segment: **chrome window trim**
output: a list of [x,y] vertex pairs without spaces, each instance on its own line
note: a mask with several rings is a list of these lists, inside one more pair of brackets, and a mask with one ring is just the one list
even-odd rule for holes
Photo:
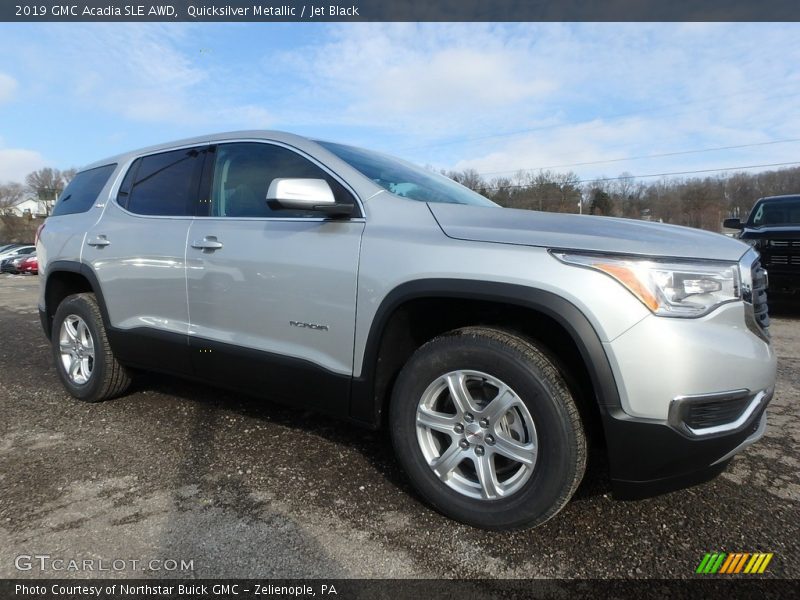
[[[212,219],[260,221],[264,220],[277,221],[322,222],[366,222],[366,214],[363,201],[353,187],[337,173],[314,157],[294,146],[281,141],[255,138],[230,138],[232,139],[216,140],[166,147],[154,152],[132,155],[124,161],[119,161],[120,167],[118,175],[109,192],[109,200],[127,215],[140,218],[151,219]],[[117,202],[120,185],[134,162],[141,158],[183,149],[203,148],[225,144],[242,142],[249,143],[261,143],[279,146],[296,153],[316,165],[336,180],[352,195],[360,210],[362,216],[346,219],[335,219],[320,217],[235,217],[184,215],[145,215],[131,212]]]
[[194,216],[193,219],[198,220],[214,220],[235,221],[275,221],[298,222],[314,222],[337,223],[363,223],[367,221],[364,217],[345,218],[333,219],[335,218],[313,217],[304,218],[302,217],[238,217],[216,216]]
[[182,145],[161,149],[154,152],[132,155],[125,161],[119,172],[118,176],[109,192],[109,200],[120,210],[126,215],[138,218],[150,219],[191,220],[195,218],[195,215],[147,215],[131,212],[117,202],[120,187],[134,162],[141,158],[179,150],[205,148],[212,144],[209,142],[198,143]]
[[335,219],[319,217],[237,217],[215,216],[197,216],[196,219],[253,220],[320,222],[330,222],[334,221],[351,222],[365,221],[366,214],[362,200],[350,184],[334,171],[314,157],[300,149],[287,143],[274,140],[251,138],[236,138],[234,139],[216,140],[207,144],[215,146],[232,143],[262,143],[282,147],[297,154],[316,165],[336,180],[352,195],[360,210],[361,216],[348,219]]

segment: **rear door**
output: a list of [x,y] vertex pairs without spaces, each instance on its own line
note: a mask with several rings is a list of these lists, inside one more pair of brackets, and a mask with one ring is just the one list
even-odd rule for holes
[[189,321],[186,292],[186,270],[185,255],[187,234],[194,215],[205,147],[192,147],[144,156],[134,161],[128,170],[116,197],[106,208],[101,219],[88,232],[84,243],[83,258],[92,268],[100,284],[110,320],[112,343],[121,360],[141,366],[178,372],[190,372],[187,344]]
[[[342,182],[310,158],[280,144],[249,142],[219,144],[209,154],[204,175],[207,216],[199,216],[190,227],[187,254],[187,274],[190,322],[190,342],[197,372],[229,386],[251,390],[293,404],[311,405],[320,410],[337,413],[346,409],[352,372],[356,299],[356,287],[360,242],[364,224],[355,197]],[[352,219],[331,220],[316,212],[287,210],[267,203],[265,195],[274,178],[307,178],[326,179],[338,201],[357,204]]]

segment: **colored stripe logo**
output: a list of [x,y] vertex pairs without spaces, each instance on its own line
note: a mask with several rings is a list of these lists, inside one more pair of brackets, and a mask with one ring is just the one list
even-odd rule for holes
[[697,568],[695,573],[702,574],[736,574],[740,573],[749,574],[760,574],[764,573],[774,554],[770,553],[718,553],[706,553]]

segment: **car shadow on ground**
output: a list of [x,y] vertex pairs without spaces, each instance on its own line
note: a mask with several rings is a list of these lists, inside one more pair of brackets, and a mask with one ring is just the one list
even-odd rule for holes
[[[195,477],[208,468],[211,459],[208,455],[214,436],[216,419],[214,415],[219,411],[231,411],[245,418],[290,429],[306,435],[318,436],[336,445],[346,447],[357,452],[393,487],[422,502],[395,460],[387,424],[375,430],[312,411],[290,408],[282,404],[254,396],[250,396],[158,373],[143,372],[136,375],[130,394],[144,391],[175,397],[201,407],[197,414],[192,436],[193,450],[187,458],[184,470]],[[590,445],[586,473],[572,500],[578,501],[609,493],[611,489],[605,448],[599,442]],[[303,440],[298,437],[297,444],[304,444]]]
[[199,444],[205,444],[210,441],[204,433],[213,433],[213,413],[224,410],[233,412],[243,417],[269,424],[277,425],[308,434],[319,436],[333,443],[343,445],[360,452],[395,486],[410,490],[398,466],[387,468],[385,464],[394,462],[388,431],[384,429],[375,431],[316,412],[300,409],[294,409],[270,400],[210,386],[176,377],[149,372],[141,372],[136,374],[132,388],[128,393],[146,392],[169,395],[202,407],[198,414],[204,415],[198,422],[194,433]]

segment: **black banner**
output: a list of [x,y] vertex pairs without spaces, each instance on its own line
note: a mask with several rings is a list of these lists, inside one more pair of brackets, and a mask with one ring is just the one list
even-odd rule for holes
[[686,580],[394,580],[208,580],[103,580],[0,580],[0,597],[5,600],[31,598],[39,600],[84,600],[93,599],[116,600],[226,600],[288,599],[384,600],[487,599],[520,600],[533,598],[575,600],[579,598],[635,598],[639,600],[668,598],[675,599],[757,598],[767,600],[797,597],[800,587],[797,580],[756,579],[746,575],[715,578],[700,577]]
[[41,0],[27,1],[5,0],[0,4],[0,21],[38,22],[103,21],[221,22],[230,21],[272,22],[285,21],[407,21],[421,22],[452,21],[508,22],[517,21],[764,21],[800,21],[800,2],[795,0],[626,0],[322,0],[267,2],[262,0],[174,1],[139,3],[135,0],[85,0],[78,2],[67,0]]

